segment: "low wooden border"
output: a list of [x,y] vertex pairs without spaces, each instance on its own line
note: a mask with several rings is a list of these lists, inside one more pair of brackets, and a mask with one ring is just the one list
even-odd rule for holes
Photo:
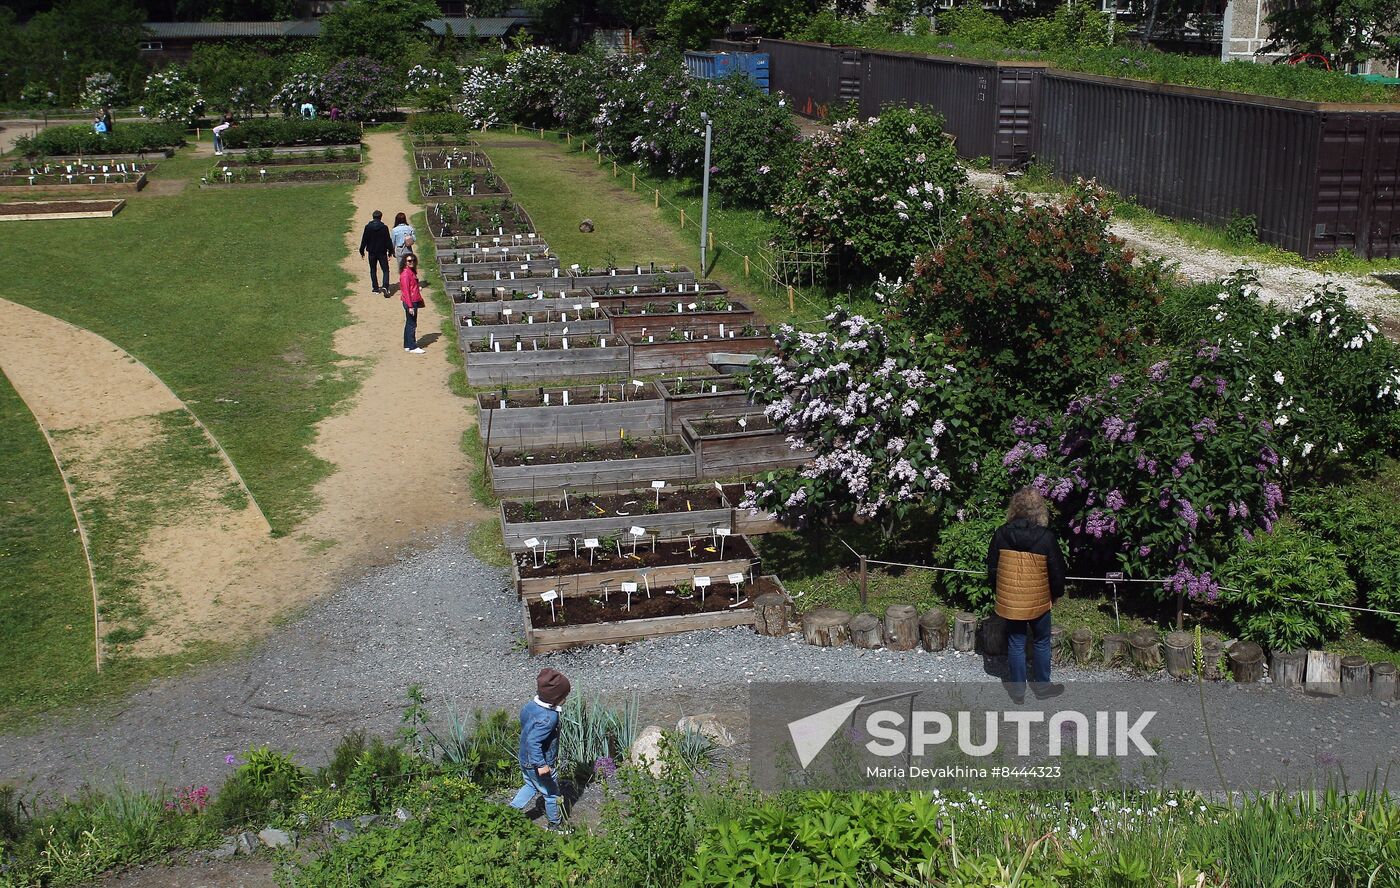
[[440,264],[439,269],[443,277],[444,285],[450,290],[475,290],[481,285],[509,285],[518,280],[527,282],[538,279],[554,279],[553,272],[559,269],[559,260],[552,256],[527,260],[521,259],[494,260],[468,263],[454,263]]
[[671,272],[665,271],[647,272],[617,275],[603,274],[573,273],[572,269],[560,269],[559,274],[534,278],[518,278],[502,281],[490,280],[458,282],[454,289],[466,289],[480,294],[497,295],[500,290],[526,292],[572,290],[594,287],[601,281],[616,281],[618,286],[628,286],[654,282],[655,278],[662,275],[682,281],[694,281],[694,273],[685,268]]
[[[594,644],[617,644],[707,629],[730,628],[754,625],[754,612],[751,606],[728,611],[550,628],[532,627],[529,610],[529,602],[522,602],[527,648],[532,655],[552,651]],[[785,595],[786,590],[776,576],[767,576]]]
[[641,458],[512,466],[496,466],[493,452],[488,451],[486,457],[487,470],[494,494],[501,497],[527,496],[532,499],[561,495],[566,491],[589,491],[642,488],[654,480],[662,480],[671,484],[695,481],[696,456],[687,446],[682,454]]
[[682,419],[710,416],[731,416],[751,412],[753,408],[748,393],[744,391],[686,393],[677,395],[671,389],[671,380],[663,378],[654,383],[665,399],[665,430],[667,434],[680,434]]
[[113,217],[125,206],[126,200],[122,199],[98,199],[74,201],[40,201],[4,204],[6,207],[18,205],[29,207],[39,207],[50,205],[80,203],[98,205],[106,205],[106,209],[100,209],[96,206],[90,211],[42,213],[8,214],[0,214],[0,222],[9,221],[28,221],[74,219],[105,218]]
[[520,351],[509,350],[473,352],[467,350],[463,342],[464,360],[469,385],[494,385],[569,379],[614,378],[628,373],[631,349],[624,343],[579,348]]
[[766,334],[755,337],[704,338],[676,341],[661,339],[651,342],[641,342],[637,337],[624,335],[624,339],[631,345],[631,374],[638,375],[687,371],[713,371],[707,357],[712,353],[746,354],[761,355],[771,351],[775,345],[772,337]]
[[606,319],[564,322],[560,321],[535,323],[496,324],[468,326],[466,322],[469,318],[458,318],[458,339],[459,345],[465,354],[469,342],[484,335],[494,333],[500,340],[513,342],[514,336],[561,336],[567,331],[569,335],[592,335],[607,334],[611,332],[610,322]]
[[661,434],[664,429],[666,405],[659,393],[652,386],[645,386],[642,391],[649,396],[635,400],[563,405],[558,390],[550,392],[554,403],[549,406],[499,408],[499,394],[481,394],[477,396],[479,412],[477,425],[481,440],[493,446],[527,447],[594,442],[610,442],[618,439],[620,428],[631,434],[644,435]]
[[780,520],[776,512],[744,508],[729,494],[725,488],[721,488],[721,496],[732,509],[731,529],[734,533],[749,536],[786,532],[793,529]]
[[547,242],[531,229],[531,231],[501,235],[486,234],[478,236],[474,235],[438,236],[433,237],[436,250],[440,252],[448,252],[458,249],[466,249],[507,245],[546,245]]
[[[498,508],[506,548],[513,552],[527,551],[525,540],[533,538],[555,542],[575,537],[584,538],[600,538],[625,533],[630,527],[641,526],[661,540],[684,538],[688,533],[696,536],[709,535],[714,528],[732,528],[735,513],[731,508],[708,509],[623,516],[559,520],[546,520],[512,523],[507,521],[503,504]],[[648,494],[639,492],[639,499]]]
[[794,450],[786,440],[787,433],[780,430],[741,430],[702,436],[696,429],[691,418],[682,418],[681,423],[681,437],[696,455],[696,475],[703,479],[736,477],[801,466],[817,454],[807,449]]
[[509,309],[514,313],[522,316],[528,313],[572,311],[575,305],[585,308],[591,306],[590,298],[581,291],[566,291],[551,296],[529,299],[492,299],[477,301],[467,298],[472,294],[459,291],[452,294],[454,317],[459,319],[474,314],[480,317],[487,318],[498,316],[502,311]]
[[664,332],[672,328],[713,330],[718,336],[727,336],[729,332],[737,332],[747,325],[752,324],[755,316],[754,311],[741,303],[734,302],[729,310],[713,311],[663,311],[651,313],[618,313],[619,306],[603,304],[603,309],[611,319],[614,332],[641,335],[643,330]]
[[577,574],[565,574],[521,578],[518,562],[513,558],[511,578],[518,597],[527,602],[538,600],[543,593],[554,589],[563,598],[592,595],[605,591],[617,593],[621,582],[637,582],[639,586],[648,581],[652,587],[672,586],[684,582],[692,582],[696,576],[723,577],[733,573],[747,574],[757,555],[748,541],[740,536],[731,536],[726,543],[727,548],[737,550],[722,559],[716,555],[709,560],[650,568],[626,568]]
[[101,177],[101,173],[93,174],[89,173],[75,174],[75,182],[69,184],[54,183],[18,184],[0,184],[0,197],[9,194],[29,193],[50,195],[72,193],[87,194],[105,192],[140,192],[148,183],[147,172],[141,172],[135,180],[113,181],[81,182],[76,180],[94,175]]
[[275,155],[316,153],[322,155],[327,149],[339,153],[347,149],[351,149],[363,153],[363,143],[345,143],[332,145],[312,144],[268,146],[261,146],[257,148],[235,148],[225,147],[222,155],[240,157],[246,156],[250,151],[258,151],[269,150]]

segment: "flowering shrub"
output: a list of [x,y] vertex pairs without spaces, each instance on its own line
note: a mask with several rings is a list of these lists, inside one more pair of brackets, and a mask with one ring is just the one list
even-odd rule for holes
[[109,72],[96,72],[86,76],[79,103],[82,107],[95,109],[114,104],[121,90],[120,84],[115,76]]
[[977,201],[951,228],[944,244],[917,263],[910,286],[893,303],[920,328],[934,329],[972,364],[989,370],[1000,392],[990,406],[1026,410],[1062,403],[1107,362],[1121,364],[1137,351],[1143,336],[1142,319],[1157,301],[1160,275],[1156,265],[1134,267],[1133,254],[1108,232],[1109,211],[1099,188],[1081,182],[1062,205],[1037,206],[1029,200],[998,192]]
[[876,272],[906,268],[917,255],[934,250],[950,234],[956,220],[957,201],[965,180],[951,144],[944,138],[941,117],[921,109],[887,108],[880,116],[864,121],[844,120],[800,146],[795,177],[774,211],[783,228],[783,239],[788,245],[831,250],[832,262],[871,278]]
[[1351,624],[1347,610],[1325,605],[1353,605],[1356,588],[1336,547],[1288,522],[1242,546],[1222,567],[1220,599],[1234,622],[1240,638],[1254,641],[1269,649],[1286,650],[1316,647],[1342,633]]
[[323,93],[322,79],[319,75],[312,73],[297,73],[285,82],[274,96],[272,102],[281,109],[284,115],[295,115],[302,104],[309,102],[315,106],[320,106]]
[[208,786],[195,786],[191,785],[177,790],[173,798],[166,801],[165,810],[183,815],[199,814],[203,813],[209,802],[210,791]]
[[392,69],[368,57],[341,60],[327,71],[322,81],[323,102],[327,105],[338,107],[343,115],[352,120],[363,120],[373,118],[393,109],[401,96]]
[[469,69],[464,79],[456,109],[474,128],[483,128],[500,123],[504,119],[503,112],[510,107],[510,92],[505,77],[484,67],[479,66]]
[[151,73],[146,81],[144,102],[139,110],[143,116],[158,117],[170,122],[178,122],[191,126],[203,109],[204,103],[197,85],[177,66]]
[[1031,484],[1054,503],[1068,527],[1071,553],[1100,567],[1115,564],[1134,577],[1168,577],[1164,591],[1209,603],[1218,597],[1218,584],[1211,573],[1238,542],[1273,528],[1284,500],[1279,458],[1273,427],[1240,409],[1248,368],[1220,349],[1206,348],[1154,362],[1148,367],[1110,376],[1102,387],[1073,399],[1063,411],[1041,419],[1017,419],[1012,425],[1017,441],[1002,458],[1016,484]]
[[460,85],[460,73],[455,69],[447,70],[420,65],[416,65],[407,72],[405,83],[405,93],[420,107],[428,111],[437,112],[445,111],[451,108]]
[[22,89],[20,95],[20,102],[23,106],[31,108],[55,108],[58,103],[58,95],[45,84],[37,83],[28,83]]
[[784,326],[776,337],[775,354],[756,365],[749,378],[750,394],[774,425],[790,433],[789,441],[815,449],[818,455],[798,472],[772,474],[752,488],[750,505],[772,509],[794,520],[842,513],[864,518],[883,517],[891,524],[925,501],[950,489],[953,462],[945,451],[972,444],[971,380],[953,363],[945,363],[940,349],[929,344],[919,348],[868,319],[839,308],[829,318],[826,332],[806,333]]
[[1251,410],[1277,427],[1287,478],[1318,477],[1353,462],[1372,469],[1383,454],[1395,452],[1400,442],[1400,353],[1365,317],[1347,305],[1341,289],[1329,284],[1320,287],[1292,311],[1261,302],[1253,275],[1241,272],[1222,282],[1219,288],[1198,288],[1175,297],[1166,315],[1173,334],[1186,345],[1227,349],[1250,366],[1243,399]]

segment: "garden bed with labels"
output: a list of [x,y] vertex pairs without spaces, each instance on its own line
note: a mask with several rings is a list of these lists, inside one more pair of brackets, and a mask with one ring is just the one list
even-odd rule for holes
[[695,455],[681,438],[655,436],[641,439],[622,439],[608,443],[528,448],[487,450],[487,470],[493,492],[500,497],[526,496],[532,499],[592,490],[613,491],[636,489],[657,480],[666,482],[689,481],[695,478]]
[[665,402],[651,384],[610,383],[591,386],[553,387],[522,391],[506,391],[478,395],[479,416],[477,426],[483,441],[495,446],[509,445],[519,447],[590,442],[612,442],[620,439],[621,434],[640,436],[660,434],[664,428]]
[[521,599],[534,602],[553,589],[562,599],[619,591],[622,583],[636,583],[640,589],[668,587],[693,582],[697,576],[722,577],[735,573],[747,575],[757,556],[748,541],[741,537],[705,535],[659,542],[641,526],[633,527],[644,533],[564,540],[539,540],[534,548],[512,556],[512,583]]
[[617,493],[571,493],[566,497],[502,501],[500,511],[505,546],[512,552],[529,548],[524,541],[531,539],[557,541],[575,538],[603,538],[625,534],[631,527],[640,526],[661,539],[678,539],[687,536],[708,536],[718,528],[730,528],[733,516],[729,502],[718,487],[707,485],[673,487],[669,485],[660,490],[650,489]]
[[498,198],[509,196],[510,190],[501,177],[488,167],[479,169],[445,169],[420,175],[418,179],[420,190],[424,198]]

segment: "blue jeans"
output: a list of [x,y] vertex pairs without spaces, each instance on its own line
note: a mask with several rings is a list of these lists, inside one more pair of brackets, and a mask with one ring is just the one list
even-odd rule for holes
[[374,255],[370,254],[368,258],[370,270],[372,289],[376,291],[380,289],[379,272],[382,268],[384,288],[389,288],[390,284],[389,266],[387,254]]
[[416,310],[404,305],[405,315],[404,338],[404,345],[405,349],[412,349],[417,347],[416,330]]
[[544,796],[546,817],[549,823],[558,825],[561,821],[560,802],[560,793],[555,772],[551,771],[548,775],[540,775],[532,768],[521,768],[525,782],[509,805],[519,810],[526,810],[533,802],[537,794]]
[[1051,666],[1051,638],[1052,620],[1051,611],[1047,610],[1044,614],[1035,620],[1023,621],[1007,621],[1008,682],[1023,689],[1027,679],[1026,658],[1026,643],[1028,632],[1034,635],[1032,658],[1032,682],[1043,684],[1050,682]]

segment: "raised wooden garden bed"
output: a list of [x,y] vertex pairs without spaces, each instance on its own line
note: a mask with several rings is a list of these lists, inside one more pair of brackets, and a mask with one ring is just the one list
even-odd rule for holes
[[553,258],[505,263],[477,263],[444,275],[444,282],[450,289],[475,292],[479,290],[500,287],[526,290],[530,292],[538,292],[541,283],[567,282],[567,273],[559,269],[558,260]]
[[41,175],[0,175],[0,190],[12,192],[55,193],[137,192],[144,188],[148,181],[146,172],[110,173],[105,174],[98,172]]
[[564,290],[576,290],[592,287],[600,280],[619,278],[631,281],[655,280],[658,275],[669,277],[693,277],[693,273],[686,269],[654,272],[644,271],[639,273],[628,270],[599,273],[592,270],[560,269],[553,274],[525,279],[518,275],[514,278],[495,279],[493,275],[467,281],[450,282],[448,287],[471,292],[491,298],[502,298],[514,292],[558,292]]
[[655,300],[628,301],[603,306],[612,322],[614,332],[642,335],[647,333],[664,334],[673,329],[683,329],[712,331],[717,337],[726,337],[730,331],[741,331],[752,324],[754,312],[742,303],[725,301],[723,309],[717,306],[722,304],[711,300],[674,302]]
[[444,273],[460,273],[479,267],[493,267],[503,263],[558,259],[545,245],[535,246],[509,246],[437,251],[437,259],[439,267]]
[[547,247],[547,243],[534,232],[530,231],[503,235],[488,234],[480,236],[460,236],[434,237],[436,252],[439,257],[452,256],[457,250],[472,250],[513,245]]
[[705,593],[704,601],[689,588],[678,594],[667,594],[669,590],[653,590],[649,599],[643,592],[632,595],[630,609],[623,608],[626,597],[610,593],[606,603],[587,598],[569,600],[561,607],[557,600],[552,615],[548,603],[523,603],[527,649],[534,654],[594,644],[616,644],[706,629],[752,626],[754,622],[752,600],[765,592],[787,592],[775,576],[763,576],[736,589],[725,582],[714,583]]
[[681,420],[688,418],[697,419],[704,417],[736,415],[749,412],[753,410],[746,386],[731,377],[696,374],[690,376],[668,376],[658,380],[654,384],[665,400],[665,434],[681,434]]
[[505,238],[512,235],[534,232],[534,226],[526,210],[509,198],[490,200],[456,198],[430,205],[426,210],[428,227],[435,239],[468,238]]
[[37,166],[45,164],[54,165],[84,164],[99,165],[105,164],[112,165],[119,163],[155,164],[156,160],[174,157],[177,148],[171,147],[140,152],[113,154],[109,153],[85,155],[45,155],[26,158],[25,164],[32,163]]
[[770,352],[773,347],[773,339],[765,331],[756,336],[729,336],[722,340],[704,335],[697,339],[676,341],[655,337],[649,342],[634,336],[624,336],[632,347],[630,372],[635,375],[694,371],[711,372],[709,355],[720,352],[732,354],[759,355]]
[[669,300],[674,301],[678,298],[684,298],[688,301],[697,301],[701,299],[710,299],[728,296],[728,290],[721,285],[711,281],[696,281],[693,277],[685,280],[668,280],[651,285],[637,285],[628,287],[606,284],[590,287],[591,295],[606,304],[615,299]]
[[490,446],[530,447],[591,442],[612,442],[619,439],[621,430],[634,437],[657,435],[663,431],[665,403],[654,386],[647,384],[638,387],[628,383],[608,383],[595,386],[556,387],[478,394],[479,419],[478,428],[482,440]]
[[507,184],[493,171],[488,168],[479,169],[451,170],[447,169],[421,174],[418,179],[421,194],[425,198],[449,199],[498,198],[509,196],[510,190]]
[[721,495],[732,508],[731,528],[734,533],[751,536],[769,533],[781,533],[792,529],[780,520],[776,513],[758,509],[753,509],[741,506],[746,493],[746,485],[741,483],[723,485]]
[[285,145],[256,148],[224,148],[224,156],[231,158],[240,158],[252,152],[270,152],[274,155],[305,155],[313,152],[323,157],[329,152],[340,155],[351,153],[358,156],[361,150],[361,143],[354,144],[320,145]]
[[681,539],[687,536],[708,536],[717,528],[731,528],[734,516],[732,508],[722,492],[712,485],[690,487],[669,487],[658,493],[651,489],[611,494],[571,493],[567,499],[551,498],[501,502],[500,515],[505,545],[509,551],[524,551],[528,539],[547,540],[552,547],[572,539],[601,538],[624,535],[631,527],[639,526],[660,539]]
[[610,332],[610,322],[605,318],[577,321],[542,321],[538,323],[505,323],[505,318],[483,319],[467,316],[458,320],[459,345],[465,353],[473,341],[479,341],[482,335],[494,334],[497,339],[513,343],[515,335],[526,339],[543,336],[560,337],[564,335],[578,336],[606,334]]
[[801,466],[816,455],[805,448],[794,450],[786,439],[788,433],[774,428],[760,413],[740,416],[681,419],[681,436],[695,453],[697,478],[727,478]]
[[355,165],[341,164],[328,164],[320,167],[308,168],[302,167],[280,168],[242,167],[237,169],[216,167],[201,178],[200,188],[259,186],[273,187],[293,185],[316,184],[331,182],[359,182],[362,176],[361,168]]
[[66,219],[111,218],[125,206],[125,199],[95,199],[90,200],[56,201],[32,201],[0,204],[0,221],[24,221]]
[[[489,334],[468,338],[463,344],[468,382],[473,385],[492,385],[572,379],[615,378],[628,373],[632,349],[617,337],[590,334],[534,338],[521,337],[518,351],[513,336],[502,343],[498,337],[500,351],[496,351]],[[570,344],[569,348],[562,347],[566,338]]]
[[[246,153],[225,156],[217,162],[220,166],[239,167],[313,166],[320,165],[339,165],[360,163],[362,159],[359,146],[348,146],[343,153],[305,150],[297,153],[283,153],[275,152],[270,155],[250,155]],[[272,149],[262,149],[268,152]]]
[[415,168],[421,171],[450,170],[466,168],[488,168],[492,166],[490,159],[486,153],[478,149],[466,146],[454,145],[434,150],[415,150]]
[[720,540],[707,535],[685,539],[658,541],[649,536],[632,545],[634,538],[629,535],[623,538],[599,538],[600,546],[591,553],[582,540],[556,541],[545,553],[542,540],[540,551],[520,553],[512,557],[512,581],[519,597],[526,601],[538,601],[543,593],[553,590],[562,598],[618,593],[622,582],[636,582],[640,590],[673,587],[682,583],[693,585],[695,577],[723,578],[736,573],[747,576],[757,557],[748,541],[742,537],[730,536]]
[[494,493],[499,496],[525,496],[532,499],[578,491],[613,491],[634,489],[658,480],[670,483],[690,481],[695,478],[695,455],[681,438],[628,439],[600,445],[588,444],[544,448],[494,449],[487,451],[487,468]]
[[534,312],[537,316],[546,312],[552,312],[556,315],[567,311],[572,315],[579,311],[586,311],[595,308],[583,291],[566,291],[559,293],[543,294],[533,298],[518,298],[475,301],[470,298],[473,294],[459,290],[450,294],[453,301],[453,313],[456,318],[470,317],[491,318],[510,310],[516,317],[523,317],[526,312]]

